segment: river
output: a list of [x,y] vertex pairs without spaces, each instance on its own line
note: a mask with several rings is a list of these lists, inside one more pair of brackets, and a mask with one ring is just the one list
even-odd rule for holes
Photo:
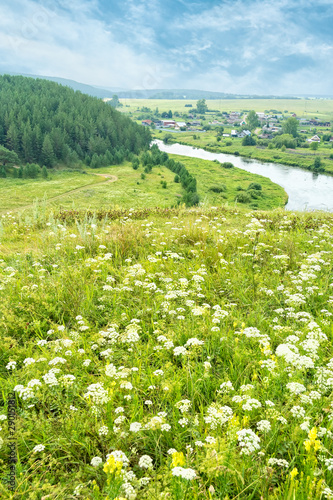
[[217,160],[221,162],[232,162],[236,167],[246,171],[264,176],[283,187],[287,193],[289,198],[285,208],[288,210],[311,211],[316,210],[323,210],[333,212],[333,176],[329,176],[324,174],[316,174],[304,169],[280,164],[263,162],[229,154],[209,152],[201,149],[179,144],[165,145],[161,140],[154,140],[160,150],[168,153],[207,160]]

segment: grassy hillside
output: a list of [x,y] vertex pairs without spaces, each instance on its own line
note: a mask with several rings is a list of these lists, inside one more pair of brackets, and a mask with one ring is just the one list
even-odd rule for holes
[[[10,178],[0,179],[0,213],[23,208],[30,208],[37,199],[54,208],[60,207],[67,208],[90,209],[124,207],[122,208],[170,207],[176,204],[181,198],[183,191],[180,184],[174,182],[175,174],[164,166],[154,166],[150,173],[145,173],[142,165],[135,171],[129,162],[124,162],[120,165],[93,169],[88,168],[83,172],[56,170],[51,173],[47,179],[16,179]],[[260,209],[283,207],[287,200],[287,196],[283,189],[266,178],[237,169],[227,170],[213,162],[171,155],[169,157],[182,162],[188,170],[198,181],[198,190],[202,204],[235,206],[235,197],[240,193],[237,189],[243,188],[246,192],[249,185],[254,182],[262,185],[262,196],[256,199],[252,198],[245,202],[245,206],[255,206]],[[222,192],[216,193],[210,190],[215,187],[220,187]],[[166,188],[162,188],[162,181],[166,181]]]
[[[1,381],[0,410],[1,428],[0,492],[4,498],[21,499],[164,499],[293,499],[301,500],[331,498],[333,487],[331,448],[333,419],[333,359],[332,336],[333,293],[332,266],[333,218],[331,214],[300,214],[281,211],[257,212],[223,208],[186,210],[128,211],[119,219],[106,218],[102,210],[73,222],[73,213],[63,214],[4,215],[0,222],[0,373]],[[13,495],[8,489],[8,431],[6,419],[9,404],[16,405],[14,441],[17,445],[16,486]]]

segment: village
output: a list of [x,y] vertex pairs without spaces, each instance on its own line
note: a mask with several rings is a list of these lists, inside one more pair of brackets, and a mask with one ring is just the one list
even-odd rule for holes
[[[242,138],[253,135],[251,131],[247,129],[247,113],[233,111],[229,113],[222,112],[220,119],[215,118],[210,121],[206,118],[213,112],[208,112],[198,117],[196,114],[189,113],[188,115],[183,114],[180,121],[170,118],[158,118],[153,117],[139,120],[142,125],[154,129],[172,132],[205,132],[209,130],[214,129],[223,131],[221,137]],[[272,139],[277,135],[282,133],[283,122],[290,117],[297,119],[299,126],[299,132],[302,134],[311,134],[305,141],[309,143],[315,142],[320,143],[322,139],[315,132],[313,136],[310,131],[317,132],[317,128],[324,129],[330,129],[331,123],[327,121],[321,121],[317,119],[300,117],[293,113],[289,115],[267,114],[263,112],[256,112],[258,120],[258,126],[255,131],[258,139]],[[329,138],[329,142],[333,142],[333,135]],[[172,115],[172,111],[168,113],[162,113]],[[180,114],[176,112],[175,116]]]

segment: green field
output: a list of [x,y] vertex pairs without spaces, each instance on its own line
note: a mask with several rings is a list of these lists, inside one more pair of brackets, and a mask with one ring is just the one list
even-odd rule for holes
[[[0,212],[4,213],[9,210],[30,209],[36,200],[43,201],[48,207],[65,209],[72,208],[80,209],[121,208],[170,207],[177,204],[183,193],[181,185],[174,182],[175,175],[164,166],[155,166],[150,174],[144,174],[142,165],[138,170],[134,170],[129,162],[121,165],[94,169],[86,169],[86,173],[56,171],[52,172],[49,179],[18,179],[8,178],[0,180]],[[251,182],[258,182],[263,185],[264,195],[260,200],[251,200],[247,205],[256,204],[258,208],[266,209],[284,206],[286,199],[284,190],[267,179],[235,169],[226,171],[213,162],[191,159],[184,157],[180,159],[197,179],[198,188],[202,203],[206,205],[224,204],[235,205],[236,187],[240,185],[246,189]],[[226,191],[219,195],[214,195],[208,188],[220,184],[226,184]],[[109,175],[115,177],[112,182],[101,175]],[[162,188],[161,181],[166,181],[167,189]],[[175,160],[180,161],[179,157],[171,155]],[[146,177],[141,179],[142,174]]]
[[[0,264],[0,446],[0,497],[9,500],[158,500],[325,500],[333,497],[332,450],[333,414],[333,346],[332,214],[311,213],[299,214],[282,211],[254,212],[222,207],[214,209],[173,210],[158,217],[153,210],[143,217],[134,210],[130,219],[113,220],[94,216],[73,221],[72,216],[36,212],[34,219],[13,214],[1,217]],[[16,481],[13,493],[9,491],[9,443],[13,439],[8,430],[7,418],[15,423]]]
[[[299,116],[305,116],[332,119],[333,115],[333,100],[325,99],[229,99],[225,100],[207,100],[206,102],[209,108],[220,112],[224,111],[229,112],[233,111],[254,110],[258,112],[262,112],[274,110],[282,112],[295,113]],[[119,99],[124,107],[119,110],[123,112],[133,112],[144,107],[148,107],[154,111],[157,107],[160,112],[172,110],[173,112],[190,113],[192,108],[185,107],[185,104],[191,104],[195,109],[197,100],[170,100],[148,99]]]

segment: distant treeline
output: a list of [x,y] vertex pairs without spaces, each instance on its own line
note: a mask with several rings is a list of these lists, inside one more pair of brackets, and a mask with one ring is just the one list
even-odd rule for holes
[[35,163],[52,167],[57,164],[69,165],[80,161],[93,166],[118,164],[148,148],[151,140],[150,129],[139,125],[98,99],[46,80],[5,75],[0,77],[0,145],[16,153],[22,163]]

